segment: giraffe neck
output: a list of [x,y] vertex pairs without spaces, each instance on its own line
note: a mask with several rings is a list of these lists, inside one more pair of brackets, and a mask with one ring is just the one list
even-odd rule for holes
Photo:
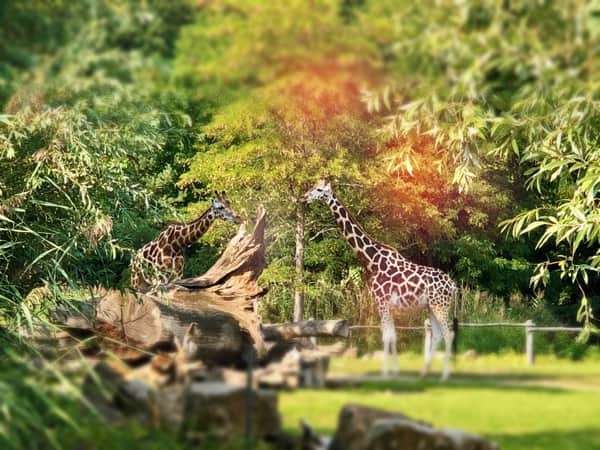
[[378,252],[380,245],[366,233],[341,202],[332,195],[326,201],[332,212],[336,222],[341,230],[345,238],[361,262],[368,268],[373,258]]
[[179,244],[180,249],[194,243],[204,235],[214,221],[216,217],[211,207],[200,216],[200,217],[193,221],[183,225],[180,231],[180,237],[175,244]]

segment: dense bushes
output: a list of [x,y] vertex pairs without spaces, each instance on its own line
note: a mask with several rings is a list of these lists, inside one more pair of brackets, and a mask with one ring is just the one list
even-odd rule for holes
[[[142,11],[133,12],[133,3],[122,10],[109,3],[102,4],[94,17],[64,25],[76,39],[65,39],[60,51],[34,65],[28,78],[12,93],[0,121],[0,166],[3,176],[0,182],[0,259],[2,266],[0,277],[1,309],[5,320],[27,306],[18,304],[34,288],[44,285],[53,286],[125,285],[130,252],[155,235],[157,227],[175,213],[174,203],[184,195],[174,187],[192,147],[196,136],[188,112],[189,106],[181,95],[166,87],[159,63],[171,50],[154,45],[164,43],[161,32],[173,40],[175,27],[181,25],[181,16],[168,26],[155,13],[140,22]],[[136,26],[155,36],[155,43],[134,32]],[[32,8],[22,20],[42,20]],[[148,32],[149,22],[158,27]],[[67,15],[63,21],[77,20]]]

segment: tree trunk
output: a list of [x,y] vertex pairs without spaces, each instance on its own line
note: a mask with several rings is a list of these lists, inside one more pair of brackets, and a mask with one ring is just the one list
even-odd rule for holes
[[[217,442],[223,444],[237,437],[243,436],[249,431],[252,439],[263,439],[269,436],[276,435],[281,432],[281,418],[278,412],[278,398],[275,392],[263,390],[250,390],[241,386],[235,386],[219,382],[189,383],[183,396],[183,420],[182,435],[196,440],[199,444],[211,437],[218,439]],[[205,444],[197,448],[206,448]],[[245,422],[250,418],[250,423]],[[221,444],[215,447],[221,448]]]
[[305,218],[304,203],[300,202],[297,202],[296,216],[295,253],[294,261],[295,263],[295,275],[294,300],[293,321],[298,322],[303,320],[304,312],[304,293],[303,278],[304,238],[304,222]]

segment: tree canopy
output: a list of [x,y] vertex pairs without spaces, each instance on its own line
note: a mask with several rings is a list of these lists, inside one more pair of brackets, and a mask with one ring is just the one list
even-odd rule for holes
[[[272,320],[289,320],[295,300],[304,297],[304,316],[327,317],[344,314],[359,319],[363,307],[359,266],[324,207],[305,208],[297,199],[321,177],[331,180],[345,203],[372,236],[398,248],[409,258],[450,271],[460,284],[508,299],[511,295],[544,296],[545,305],[567,322],[578,316],[591,331],[599,265],[597,80],[598,18],[593,5],[586,2],[507,2],[496,0],[469,2],[348,1],[336,0],[277,2],[222,0],[209,2],[95,1],[91,9],[59,1],[6,3],[0,6],[2,62],[0,66],[0,164],[5,175],[0,179],[2,292],[9,304],[45,283],[126,285],[130,253],[154,236],[168,219],[193,217],[206,203],[212,190],[227,190],[236,209],[251,215],[259,202],[269,210],[268,266],[261,281],[270,288],[263,313]],[[215,226],[202,242],[187,251],[188,274],[210,267],[229,229]]]

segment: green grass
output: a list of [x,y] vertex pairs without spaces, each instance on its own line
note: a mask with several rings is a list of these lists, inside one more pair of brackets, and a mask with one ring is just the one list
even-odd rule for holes
[[[542,450],[587,450],[600,449],[600,356],[589,351],[585,359],[575,362],[548,355],[539,358],[535,367],[525,367],[523,354],[506,353],[469,358],[463,355],[458,357],[455,374],[448,383],[440,383],[438,379],[441,362],[436,359],[434,376],[422,381],[417,375],[421,365],[421,355],[408,353],[400,355],[401,375],[384,381],[379,375],[380,363],[379,359],[333,359],[332,373],[363,377],[358,386],[334,390],[300,390],[280,394],[280,410],[286,429],[295,434],[299,433],[298,420],[303,417],[321,433],[333,434],[341,407],[349,403],[357,403],[404,413],[412,417],[428,421],[439,427],[453,427],[485,435],[500,444],[502,449]],[[0,360],[0,449],[46,448],[69,449],[77,448],[114,449],[180,449],[199,448],[205,450],[227,449],[220,443],[215,447],[179,442],[175,433],[145,427],[135,421],[109,426],[92,415],[77,402],[74,389],[56,379],[52,372],[40,371],[25,359],[16,357]],[[238,449],[244,446],[232,443],[229,449]]]
[[404,413],[412,417],[428,421],[439,427],[452,427],[482,434],[499,443],[504,450],[585,450],[600,449],[600,358],[591,356],[582,361],[574,362],[550,356],[541,356],[534,367],[526,367],[523,355],[510,354],[485,356],[474,358],[458,357],[455,374],[448,383],[439,383],[437,374],[423,381],[416,375],[421,363],[420,356],[412,353],[401,355],[401,375],[390,380],[383,380],[377,375],[381,364],[377,359],[335,359],[332,364],[332,372],[352,374],[376,374],[355,387],[332,390],[301,390],[283,394],[280,398],[280,407],[286,428],[292,431],[297,429],[298,419],[304,418],[321,432],[330,434],[334,432],[339,411],[344,404],[356,403]]

